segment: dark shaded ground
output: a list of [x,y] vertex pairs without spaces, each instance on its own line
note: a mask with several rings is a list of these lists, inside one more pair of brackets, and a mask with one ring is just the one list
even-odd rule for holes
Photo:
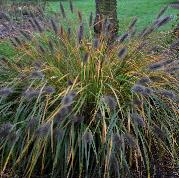
[[43,12],[38,6],[30,7],[31,8],[24,6],[17,7],[19,6],[11,8],[10,8],[5,11],[0,11],[0,39],[3,39],[9,37],[13,37],[19,35],[21,30],[29,31],[30,32],[35,30],[32,23],[31,19],[34,18],[36,18],[39,24],[41,24],[43,28],[43,22],[42,22],[44,19],[40,17],[43,17]]

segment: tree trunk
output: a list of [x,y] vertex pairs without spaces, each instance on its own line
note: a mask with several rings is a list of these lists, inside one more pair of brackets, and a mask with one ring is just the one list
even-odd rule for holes
[[110,33],[112,38],[117,35],[118,30],[118,26],[117,9],[117,0],[95,0],[96,4],[96,17],[95,21],[94,30],[96,34],[100,35],[106,26],[106,20],[104,19],[108,19],[107,20],[108,27],[107,28]]

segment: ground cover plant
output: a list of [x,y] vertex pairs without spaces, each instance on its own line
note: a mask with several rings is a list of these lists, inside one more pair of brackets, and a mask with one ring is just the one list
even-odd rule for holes
[[[178,176],[178,157],[179,153],[178,146],[179,117],[178,108],[179,94],[178,69],[179,65],[178,56],[178,40],[172,37],[166,32],[161,35],[155,34],[156,30],[171,21],[171,16],[166,16],[162,10],[151,23],[143,30],[135,32],[137,18],[133,18],[129,24],[127,31],[109,42],[111,33],[108,27],[110,25],[108,19],[102,20],[102,34],[97,37],[94,33],[94,16],[89,16],[88,23],[84,22],[85,16],[80,12],[74,13],[75,8],[71,3],[71,10],[79,24],[71,27],[71,19],[64,12],[63,3],[60,7],[60,13],[49,17],[44,16],[43,25],[39,22],[39,18],[31,14],[31,23],[35,33],[30,33],[26,30],[19,31],[20,36],[11,37],[9,41],[12,43],[14,56],[9,61],[8,56],[2,56],[0,62],[0,97],[1,126],[0,131],[0,165],[1,175],[12,177],[16,176],[23,177],[43,176],[52,177],[127,177]],[[66,21],[66,25],[59,24],[58,19]]]

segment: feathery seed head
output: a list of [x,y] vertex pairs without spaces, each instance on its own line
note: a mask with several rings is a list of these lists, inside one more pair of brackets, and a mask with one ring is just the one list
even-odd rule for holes
[[157,20],[158,19],[165,13],[168,8],[168,5],[162,8],[157,16]]
[[79,27],[78,32],[78,43],[81,44],[82,42],[83,37],[84,33],[84,25],[82,23]]
[[35,29],[36,31],[36,26],[32,18],[30,19],[29,20],[29,21],[34,31]]
[[149,65],[149,70],[152,71],[159,70],[160,69],[164,66],[162,62],[157,62],[159,63],[156,63]]
[[56,23],[52,18],[51,21],[52,28],[56,35],[57,33],[58,35],[58,28]]
[[44,137],[47,136],[48,132],[49,134],[50,127],[50,123],[45,123],[47,124],[44,124],[36,130],[36,136],[40,137]]
[[54,53],[54,46],[51,40],[49,40],[48,43],[49,48],[52,54]]
[[131,119],[137,124],[142,127],[146,126],[145,125],[145,123],[142,117],[137,113],[132,113],[131,115]]
[[89,53],[87,52],[86,52],[83,58],[83,62],[85,65],[88,61],[89,57]]
[[62,3],[61,1],[60,3],[60,8],[63,18],[66,18],[66,16],[63,4]]
[[69,94],[63,97],[62,102],[63,105],[70,106],[73,102],[74,98],[76,95],[76,93],[72,91],[69,93]]
[[34,65],[35,69],[40,70],[42,66],[42,62],[38,61],[34,62]]
[[73,85],[73,83],[70,79],[69,81],[68,79],[67,84],[69,86]]
[[44,78],[44,74],[40,71],[33,71],[30,76],[31,79],[43,79]]
[[43,54],[47,53],[46,52],[43,46],[41,45],[38,46],[41,53]]
[[111,96],[104,96],[103,95],[102,100],[111,110],[115,110],[117,106],[117,103],[115,98]]
[[0,90],[0,96],[5,96],[6,97],[12,94],[13,92],[14,91],[10,88],[6,87],[2,88]]
[[140,108],[142,107],[142,101],[138,99],[134,99],[132,103],[134,105]]
[[150,79],[152,82],[159,82],[163,80],[160,76],[151,76]]
[[127,133],[124,135],[125,144],[126,143],[129,147],[133,148],[136,147],[137,143],[136,145],[136,140],[135,139],[131,134]]
[[36,18],[33,18],[34,23],[36,26],[39,32],[42,33],[44,31],[42,27]]
[[84,120],[84,116],[79,116],[73,115],[72,118],[72,122],[76,124],[81,124]]
[[80,11],[78,11],[78,17],[81,24],[82,22],[82,15]]
[[128,50],[125,46],[124,48],[120,49],[118,53],[118,57],[121,59],[123,59],[127,56]]
[[153,90],[151,88],[145,87],[141,94],[148,96],[153,94]]
[[39,90],[27,89],[29,90],[26,90],[23,94],[23,96],[27,98],[27,99],[31,99],[36,97],[40,94]]
[[112,140],[114,144],[115,148],[121,148],[124,142],[123,137],[118,133],[116,133],[112,135]]
[[165,136],[164,132],[156,125],[154,125],[152,129],[155,135],[157,136],[161,139],[163,139]]
[[54,131],[54,137],[55,137],[57,141],[61,141],[63,138],[64,134],[64,130],[60,128],[56,128]]
[[173,59],[170,59],[166,60],[162,62],[164,66],[168,65],[174,62],[174,60]]
[[157,24],[156,22],[156,28],[158,28],[166,24],[171,21],[172,18],[169,16],[165,16],[167,17],[163,17],[161,20],[160,18]]
[[170,47],[172,49],[173,49],[179,46],[179,39],[178,39],[172,43]]
[[160,91],[160,94],[165,97],[172,99],[174,99],[174,101],[177,97],[175,93],[173,91],[163,90],[164,91]]
[[175,9],[179,9],[179,2],[175,2],[177,3],[172,3],[171,2],[170,7]]
[[122,43],[128,38],[129,34],[127,31],[126,33],[125,33],[119,37],[118,37],[116,41],[120,43]]
[[13,125],[9,123],[5,123],[5,124],[0,125],[0,139],[2,139],[6,138],[11,131],[13,126]]
[[131,22],[128,29],[131,31],[134,27],[137,22],[138,18],[137,20],[137,17],[134,17]]
[[32,117],[29,121],[27,125],[27,128],[31,130],[35,129],[35,127],[36,127],[38,123],[38,119],[36,117]]
[[131,91],[135,93],[142,93],[144,91],[144,87],[140,85],[136,85],[138,84],[134,85],[131,90]]
[[45,88],[44,86],[43,92],[46,94],[51,94],[55,93],[55,88],[51,86],[46,86]]
[[99,48],[99,45],[100,43],[98,38],[94,38],[93,45],[93,46],[95,49]]
[[62,100],[62,104],[65,105],[71,105],[73,101],[73,97],[70,95],[66,95],[68,96],[64,96]]
[[91,144],[91,143],[93,140],[93,136],[91,131],[90,130],[86,132],[83,136],[83,141],[87,144]]
[[17,46],[21,46],[22,45],[22,41],[17,37],[15,37],[17,36],[13,37],[14,41],[15,42]]
[[20,32],[27,40],[31,41],[32,37],[29,32],[22,30],[20,30]]
[[72,109],[70,106],[66,106],[64,107],[59,111],[55,117],[55,121],[59,123],[63,120],[61,119],[63,119],[68,115],[69,115]]
[[144,77],[140,79],[135,83],[141,85],[148,83],[149,83],[151,82],[150,78],[146,77]]
[[72,0],[69,1],[70,6],[70,10],[72,14],[74,10]]
[[71,30],[70,26],[67,30],[67,38],[70,39],[71,35]]
[[18,137],[17,133],[15,132],[11,132],[9,133],[7,138],[9,143],[13,144],[17,141]]
[[90,28],[93,24],[93,13],[91,11],[89,19],[89,26]]
[[141,34],[142,39],[143,38],[149,35],[155,30],[154,26],[152,26],[148,28]]

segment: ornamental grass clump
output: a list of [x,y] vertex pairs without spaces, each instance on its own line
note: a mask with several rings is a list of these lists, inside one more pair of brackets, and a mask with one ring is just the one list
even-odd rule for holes
[[[160,53],[160,56],[149,54],[145,47],[139,51],[139,47],[147,40],[151,48],[156,37],[146,35],[139,39],[137,34],[132,38],[125,34],[120,42],[116,39],[109,44],[109,38],[105,36],[106,31],[99,36],[94,35],[90,16],[90,26],[84,26],[83,19],[70,3],[71,11],[80,22],[78,27],[63,26],[53,20],[48,21],[48,32],[45,33],[46,28],[39,34],[31,34],[31,40],[22,42],[20,48],[17,44],[14,48],[20,55],[13,60],[0,66],[1,73],[8,74],[1,78],[0,82],[1,90],[0,103],[1,121],[0,134],[2,138],[0,142],[1,159],[0,166],[1,173],[11,168],[12,173],[24,177],[40,176],[57,177],[106,177],[134,177],[134,169],[139,171],[139,175],[150,177],[155,174],[157,163],[151,161],[157,158],[160,162],[165,155],[169,159],[173,169],[179,161],[177,156],[179,152],[178,147],[179,140],[177,134],[179,130],[178,103],[178,77],[165,71],[170,63],[165,60],[177,61],[176,54],[171,52],[167,60],[165,52],[171,48],[166,46],[164,51]],[[68,24],[67,15],[61,1],[60,6],[61,18],[65,18]],[[137,24],[134,18],[128,27],[133,28]],[[9,148],[8,137],[14,140]],[[72,29],[69,37],[68,28]],[[3,128],[8,128],[5,133]]]

